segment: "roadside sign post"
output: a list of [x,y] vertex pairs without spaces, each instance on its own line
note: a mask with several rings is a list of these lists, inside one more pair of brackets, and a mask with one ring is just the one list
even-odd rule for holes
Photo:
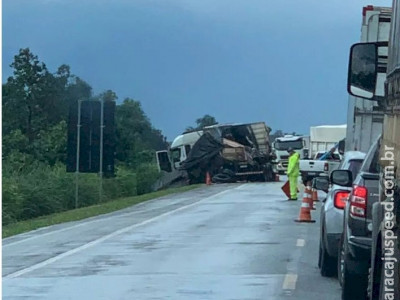
[[76,162],[75,181],[75,209],[78,208],[79,188],[79,175],[80,155],[80,141],[81,121],[81,106],[82,100],[78,100],[78,112],[77,131],[77,138],[76,157]]
[[101,103],[100,122],[100,156],[99,161],[100,159],[99,170],[99,176],[100,180],[99,189],[99,200],[101,203],[103,196],[102,198],[103,194],[103,143],[104,123],[104,101],[105,100],[101,99]]
[[81,173],[93,173],[98,174],[99,183],[98,184],[98,192],[99,202],[103,201],[103,184],[104,174],[110,176],[114,176],[114,157],[115,137],[114,124],[115,102],[111,101],[104,101],[104,98],[99,100],[78,100],[71,104],[70,108],[68,124],[68,138],[67,149],[66,172],[75,173],[75,200],[74,207],[79,208],[79,183]]

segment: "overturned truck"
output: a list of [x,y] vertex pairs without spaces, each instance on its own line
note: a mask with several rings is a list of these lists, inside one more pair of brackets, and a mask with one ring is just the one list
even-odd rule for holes
[[[248,181],[273,181],[275,178],[275,171],[272,163],[273,159],[269,138],[270,129],[266,126],[264,122],[256,122],[258,123],[242,124],[216,125],[205,127],[198,139],[190,148],[185,159],[177,164],[169,164],[169,167],[160,168],[160,170],[171,170],[171,165],[180,171],[186,172],[190,184],[204,182],[208,172],[214,182],[233,182],[245,180]],[[158,161],[167,161],[166,154],[164,151],[162,160],[159,154]]]

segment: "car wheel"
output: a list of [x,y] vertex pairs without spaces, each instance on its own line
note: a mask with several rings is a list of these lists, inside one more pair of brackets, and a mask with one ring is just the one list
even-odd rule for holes
[[319,262],[320,272],[323,277],[333,277],[336,275],[337,271],[336,265],[337,263],[334,258],[331,257],[328,253],[324,245],[323,240],[320,241]]
[[339,249],[338,269],[339,281],[341,285],[342,289],[342,293],[341,300],[347,300],[366,299],[366,290],[367,284],[362,276],[354,274],[349,270],[348,263],[350,259],[348,251],[342,236]]

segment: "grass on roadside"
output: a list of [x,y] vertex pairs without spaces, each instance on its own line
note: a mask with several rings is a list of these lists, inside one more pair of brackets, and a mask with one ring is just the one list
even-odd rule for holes
[[202,185],[192,185],[176,188],[172,188],[132,197],[122,198],[87,207],[77,209],[49,215],[29,220],[13,223],[2,227],[2,237],[4,238],[43,227],[67,222],[80,220],[91,217],[116,211],[146,201],[156,198],[176,193],[188,191],[197,188]]

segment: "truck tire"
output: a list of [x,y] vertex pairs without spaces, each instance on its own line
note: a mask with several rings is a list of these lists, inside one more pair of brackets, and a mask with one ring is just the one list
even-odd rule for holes
[[272,164],[268,163],[267,163],[264,168],[264,171],[262,177],[262,181],[265,182],[271,182],[275,180],[275,175],[274,173]]

